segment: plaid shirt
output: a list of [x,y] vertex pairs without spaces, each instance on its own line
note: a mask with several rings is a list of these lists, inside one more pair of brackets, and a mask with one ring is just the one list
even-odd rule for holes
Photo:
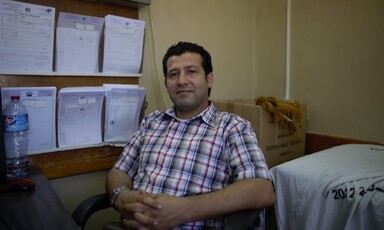
[[[144,119],[139,129],[125,148],[119,159],[115,164],[116,168],[126,172],[133,180],[135,190],[141,189],[151,193],[164,193],[180,197],[196,195],[220,189],[233,182],[248,178],[260,178],[271,179],[263,154],[258,146],[256,137],[249,122],[234,114],[218,111],[212,104],[199,115],[189,120],[179,120],[175,115],[175,111],[171,108],[164,112],[155,111]],[[206,227],[223,228],[225,218],[218,218],[213,220],[198,221],[182,225],[177,229],[201,229]]]

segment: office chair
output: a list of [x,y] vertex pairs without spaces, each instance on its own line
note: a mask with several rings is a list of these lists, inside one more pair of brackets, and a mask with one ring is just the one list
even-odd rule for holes
[[[252,230],[265,227],[261,225],[265,222],[260,218],[264,218],[265,214],[265,208],[253,210],[248,210],[234,213],[228,216],[225,226],[224,230]],[[97,195],[88,198],[82,201],[73,212],[72,215],[73,218],[79,227],[79,229],[83,230],[88,220],[92,214],[98,211],[111,207],[108,195],[105,193]],[[103,226],[103,230],[123,230],[122,226],[119,222],[115,221],[116,222],[108,222]]]

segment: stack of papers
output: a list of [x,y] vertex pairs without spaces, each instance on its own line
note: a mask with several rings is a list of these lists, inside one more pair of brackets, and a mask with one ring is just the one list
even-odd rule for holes
[[55,26],[55,8],[7,0],[0,0],[0,16],[1,20],[0,27],[0,67],[1,71],[16,72],[52,72],[53,60],[54,24]]
[[94,17],[76,14],[73,14],[60,12],[58,20],[58,23],[56,39],[56,72],[73,73],[99,73],[99,48],[102,29],[104,22],[104,18]]
[[129,73],[134,74],[139,73],[141,66],[143,47],[145,21],[127,18],[111,15],[107,15],[105,18],[104,52],[103,65],[103,73]]
[[[58,98],[58,144],[60,149],[85,147],[96,146],[107,144],[121,146],[127,143],[138,128],[140,120],[140,116],[145,98],[145,89],[137,86],[116,84],[108,84],[101,87],[73,87],[63,88],[59,91]],[[105,109],[103,106],[105,98]]]
[[28,147],[28,153],[33,154],[54,151],[56,148],[56,130],[55,121],[56,115],[56,87],[5,87],[1,89],[2,97],[2,107],[5,108],[11,100],[11,96],[18,95],[21,101],[25,106],[29,117],[29,125],[30,129],[28,133],[29,144]]
[[98,145],[102,144],[102,127],[101,123],[102,115],[103,101],[105,93],[105,87],[69,87],[67,88],[63,88],[59,91],[58,98],[58,140],[59,148],[85,147]]
[[[82,74],[92,74],[99,73],[124,75],[129,74],[139,74],[141,70],[144,42],[144,35],[145,21],[118,16],[108,15],[103,18],[78,14],[60,12],[57,23],[56,34],[56,49],[54,53],[55,8],[51,7],[8,0],[0,0],[0,70],[4,72],[17,73],[27,72],[40,73],[53,73],[53,54],[55,53],[55,71],[59,73]],[[101,45],[101,38],[105,39]]]
[[107,91],[106,96],[104,135],[104,141],[108,143],[115,144],[126,144],[130,140],[134,133],[138,128],[141,113],[143,104],[145,99],[145,88],[123,85],[104,85]]
[[[29,117],[29,124],[30,128],[28,136],[29,140],[28,154],[37,154],[72,149],[106,145],[123,146],[130,140],[134,133],[138,128],[145,99],[145,89],[136,85],[112,84],[105,84],[104,86],[96,87],[69,87],[60,89],[56,97],[57,87],[5,87],[1,89],[2,107],[4,108],[11,102],[11,96],[20,96],[20,100],[26,107]],[[57,102],[57,120],[56,117],[56,98]]]

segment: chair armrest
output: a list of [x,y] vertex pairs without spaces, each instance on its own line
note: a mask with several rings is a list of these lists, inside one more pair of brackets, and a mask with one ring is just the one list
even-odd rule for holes
[[264,213],[264,208],[260,208],[260,209],[253,210],[249,210],[241,211],[231,214],[227,217],[227,220],[225,225],[224,230],[234,230],[232,229],[241,230],[248,230],[259,229],[256,227],[262,227],[264,222],[263,223]]
[[72,217],[80,228],[80,229],[84,229],[84,227],[87,221],[92,214],[100,210],[102,210],[111,207],[109,199],[109,196],[105,193],[97,195],[88,198],[82,201],[76,208],[73,212]]

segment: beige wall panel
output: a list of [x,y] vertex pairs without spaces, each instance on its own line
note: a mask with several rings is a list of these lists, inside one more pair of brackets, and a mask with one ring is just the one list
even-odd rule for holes
[[286,44],[286,0],[259,0],[255,2],[255,9],[254,20],[255,26],[254,35],[254,51],[255,61],[253,64],[254,70],[254,96],[273,96],[283,100],[285,96],[285,88]]
[[355,0],[292,0],[292,16],[291,93],[292,98],[307,101],[310,115],[308,130],[316,132],[381,141],[384,141],[384,92],[383,88],[384,82],[384,67],[383,63],[384,57],[384,0],[369,0],[365,1]]
[[[147,30],[152,30],[153,42],[153,50],[146,53],[145,59],[156,57],[157,71],[155,71],[148,64],[153,64],[144,60],[143,79],[140,79],[140,84],[149,88],[153,88],[150,84],[159,84],[160,90],[155,93],[149,93],[148,98],[149,102],[154,99],[154,96],[161,98],[162,102],[157,106],[153,106],[147,110],[147,114],[157,108],[167,107],[171,105],[163,85],[163,78],[161,60],[167,48],[171,45],[179,41],[190,41],[198,43],[204,46],[211,54],[213,59],[214,79],[214,86],[212,92],[212,98],[223,99],[234,98],[251,97],[253,93],[252,84],[254,77],[252,72],[254,63],[252,53],[253,40],[252,35],[253,25],[252,23],[254,4],[252,0],[233,1],[234,0],[196,0],[192,1],[182,0],[163,0],[159,1],[153,1],[147,12],[140,10],[140,17],[150,17],[152,21],[152,25],[147,24]],[[144,78],[151,78],[152,80],[145,79]],[[141,14],[146,12],[148,15]]]

